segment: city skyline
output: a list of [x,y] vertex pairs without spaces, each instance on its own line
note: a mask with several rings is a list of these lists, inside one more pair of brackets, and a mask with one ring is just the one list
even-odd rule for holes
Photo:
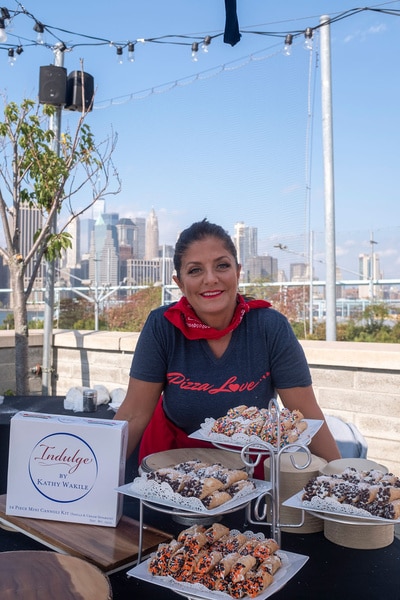
[[[234,226],[234,234],[230,234],[238,253],[238,260],[242,265],[242,282],[249,282],[264,277],[276,281],[301,281],[310,279],[310,262],[309,257],[292,251],[287,247],[280,244],[274,246],[276,252],[262,254],[258,252],[258,229],[248,225],[242,221],[237,221]],[[80,218],[80,223],[91,222],[94,232],[96,225],[101,227],[105,220],[109,222],[109,227],[116,227],[119,250],[127,259],[150,261],[163,257],[172,258],[173,250],[173,245],[163,244],[160,238],[161,233],[159,229],[157,212],[152,208],[146,219],[141,217],[134,220],[119,217],[118,213],[107,213],[105,204],[101,207],[106,213],[97,213],[97,220]],[[384,275],[382,271],[379,252],[376,251],[376,241],[368,254],[360,252],[355,256],[358,266],[358,271],[352,272],[350,278],[341,272],[341,267],[337,266],[338,280],[372,279],[383,279]],[[313,277],[316,282],[321,278],[317,275],[315,262],[313,262]],[[120,274],[118,282],[126,276],[125,272]],[[83,251],[81,258],[87,257],[88,253]],[[102,252],[102,241],[99,245],[100,256]],[[285,269],[281,266],[284,261],[288,265]],[[280,251],[289,258],[285,261]],[[76,256],[76,252],[73,247],[71,253]],[[124,248],[131,246],[130,253]],[[68,262],[68,251],[64,261]],[[105,229],[100,236],[105,237]],[[82,244],[81,236],[77,243]],[[176,230],[176,239],[180,232]],[[142,241],[139,246],[138,242],[140,237]],[[118,284],[115,278],[113,285]],[[263,257],[267,262],[260,261]],[[371,264],[375,265],[371,271]]]
[[[124,218],[145,218],[153,206],[158,215],[161,244],[172,245],[178,232],[203,216],[224,226],[233,236],[235,223],[242,221],[249,227],[257,227],[259,254],[275,255],[281,265],[309,254],[310,231],[314,233],[313,264],[319,279],[325,279],[324,214],[324,183],[322,163],[319,52],[319,31],[315,28],[312,52],[304,50],[301,35],[294,40],[290,57],[282,54],[284,38],[250,33],[297,31],[318,26],[322,14],[335,16],[354,7],[350,0],[310,0],[271,4],[261,0],[237,4],[242,38],[234,47],[223,43],[224,6],[212,0],[195,3],[178,0],[128,4],[115,0],[112,12],[102,0],[96,3],[73,0],[63,7],[39,0],[24,5],[40,22],[64,28],[68,33],[58,32],[68,48],[64,57],[67,73],[80,67],[82,59],[84,70],[93,75],[95,83],[95,105],[87,120],[98,141],[105,138],[112,127],[119,137],[114,160],[122,181],[122,192],[114,198],[112,210]],[[349,18],[337,20],[331,27],[336,238],[336,263],[346,278],[358,277],[358,254],[369,254],[372,231],[385,279],[400,277],[400,226],[397,209],[399,184],[397,139],[400,132],[396,42],[399,34],[399,18],[367,9]],[[12,101],[37,96],[40,66],[54,62],[51,37],[47,36],[47,45],[24,44],[33,37],[31,20],[15,19],[7,40],[16,43],[21,35],[24,52],[18,55],[12,67],[7,64],[7,52],[3,52],[1,91]],[[190,45],[136,41],[166,34],[191,32],[196,36],[215,35],[206,53],[199,49],[196,62],[192,62]],[[135,63],[130,62],[125,48],[121,65],[117,59],[115,44],[74,46],[83,39],[70,32],[78,31],[107,40],[135,39]],[[62,128],[73,128],[78,114],[63,110]],[[389,8],[400,8],[400,2],[391,2]],[[274,249],[280,243],[287,251]]]

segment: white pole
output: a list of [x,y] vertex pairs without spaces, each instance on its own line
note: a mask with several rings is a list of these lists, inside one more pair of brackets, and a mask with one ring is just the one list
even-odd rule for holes
[[309,291],[309,334],[312,335],[313,333],[313,231],[310,231],[309,250],[309,272],[310,270],[309,276],[310,280]]
[[[44,298],[44,322],[43,345],[42,368],[42,396],[51,396],[52,352],[53,321],[54,319],[54,294],[55,272],[55,260],[46,261],[45,287]],[[54,115],[49,118],[49,129],[54,132],[54,136],[52,148],[59,156],[60,148],[61,116],[62,110],[62,106],[57,106]],[[62,48],[62,44],[58,44],[55,48],[55,54],[54,65],[58,67],[63,67],[64,59],[64,52]],[[51,222],[50,227],[52,233],[56,233],[57,223],[57,213],[55,213]]]
[[333,136],[332,117],[332,92],[330,44],[330,31],[329,18],[326,14],[320,17],[321,29],[321,83],[322,117],[323,154],[324,168],[325,210],[325,237],[326,259],[326,341],[336,341],[336,268],[335,245],[335,221],[334,188]]

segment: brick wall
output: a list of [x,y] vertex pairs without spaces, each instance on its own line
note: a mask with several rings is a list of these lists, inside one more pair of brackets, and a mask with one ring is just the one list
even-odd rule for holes
[[[368,458],[385,465],[396,474],[400,474],[400,344],[382,344],[306,341],[302,343],[311,369],[314,386],[319,403],[326,414],[337,416],[356,425],[368,442]],[[132,355],[138,338],[138,333],[67,331],[55,331],[54,336],[54,349],[53,364],[55,369],[52,394],[63,395],[73,386],[103,384],[110,390],[120,387],[126,388]],[[0,394],[6,390],[15,388],[14,369],[15,361],[14,344],[12,332],[0,332]],[[39,331],[30,337],[30,368],[41,362],[43,337]],[[30,374],[30,389],[32,394],[41,394],[41,379]]]

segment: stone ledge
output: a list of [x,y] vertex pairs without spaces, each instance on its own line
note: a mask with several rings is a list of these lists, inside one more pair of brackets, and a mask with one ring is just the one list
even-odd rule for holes
[[332,342],[308,340],[301,340],[300,342],[305,352],[310,367],[316,365],[325,365],[349,368],[372,369],[378,369],[400,371],[400,344],[393,344],[354,342]]
[[[6,348],[8,347],[15,348],[15,334],[14,330],[0,330],[0,348]],[[29,346],[43,346],[43,330],[35,330],[29,330],[29,335],[28,339],[29,343]]]
[[105,351],[109,350],[114,351],[126,351],[133,352],[139,334],[127,332],[112,332],[102,331],[98,332],[94,331],[64,330],[66,331],[56,330],[53,336],[53,344],[55,348],[60,347],[101,350]]

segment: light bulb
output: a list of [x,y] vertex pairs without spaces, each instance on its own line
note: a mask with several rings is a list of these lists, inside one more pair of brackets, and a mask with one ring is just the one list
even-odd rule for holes
[[37,34],[36,40],[38,44],[43,44],[44,42],[43,34],[44,32],[44,26],[41,22],[37,21],[36,21],[33,29]]
[[5,23],[4,19],[1,18],[0,21],[0,43],[2,43],[6,42],[7,38],[7,34],[5,28]]
[[283,52],[284,55],[289,56],[291,55],[292,45],[293,39],[293,35],[291,34],[287,34],[285,38],[285,43],[284,47]]
[[117,56],[117,60],[118,64],[123,64],[123,48],[119,46],[116,49]]
[[9,64],[11,67],[14,66],[16,59],[15,55],[14,50],[13,48],[9,48],[8,53],[8,60]]
[[191,57],[192,55],[192,60],[193,62],[197,62],[198,60],[198,53],[199,45],[197,42],[193,42],[191,48],[192,52]]
[[208,53],[208,49],[212,39],[211,36],[206,36],[204,39],[203,43],[201,47],[201,48],[204,53]]
[[313,33],[312,28],[308,27],[305,31],[304,33],[305,37],[304,47],[308,50],[312,50],[313,46]]
[[134,52],[135,48],[133,43],[129,41],[128,46],[128,58],[129,62],[134,62],[135,60]]

